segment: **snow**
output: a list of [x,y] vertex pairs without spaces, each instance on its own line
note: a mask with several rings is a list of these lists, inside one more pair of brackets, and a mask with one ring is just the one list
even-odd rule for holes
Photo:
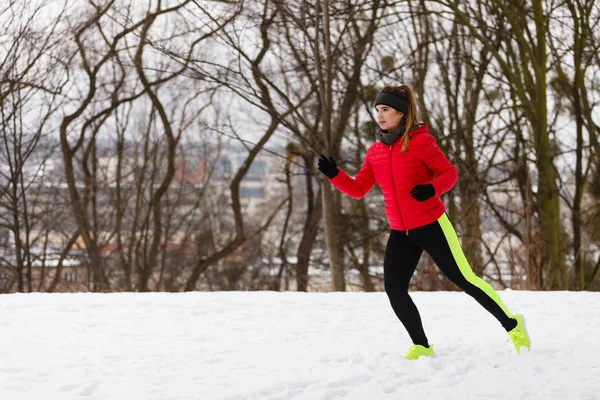
[[512,311],[524,313],[532,341],[532,351],[517,356],[499,323],[466,294],[457,292],[411,293],[421,311],[426,331],[436,351],[436,358],[407,361],[402,356],[410,344],[407,334],[392,312],[384,293],[300,293],[248,292],[117,294],[13,294],[0,296],[0,400],[139,399],[150,400],[333,399],[566,399],[589,400],[600,398],[600,293],[583,292],[543,292],[505,291],[500,294]]

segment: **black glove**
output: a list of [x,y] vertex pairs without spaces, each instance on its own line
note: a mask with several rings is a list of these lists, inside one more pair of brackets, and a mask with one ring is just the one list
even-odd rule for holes
[[339,172],[335,160],[330,156],[328,160],[325,156],[321,155],[321,157],[318,161],[318,167],[319,171],[326,175],[330,179],[334,178]]
[[423,185],[416,185],[411,189],[410,194],[416,201],[422,202],[427,200],[431,198],[435,195],[435,191],[432,184],[425,184]]

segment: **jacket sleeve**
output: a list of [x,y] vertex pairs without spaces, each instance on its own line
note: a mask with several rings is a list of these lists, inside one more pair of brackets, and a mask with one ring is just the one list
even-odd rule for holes
[[426,134],[424,140],[424,146],[421,151],[421,158],[425,165],[434,173],[435,177],[432,181],[428,182],[434,186],[435,196],[439,196],[449,191],[453,187],[457,180],[458,176],[456,168],[452,165],[438,146],[434,137],[430,134]]
[[367,152],[362,166],[354,178],[350,177],[347,173],[338,167],[339,173],[333,178],[329,181],[339,190],[352,198],[359,199],[365,196],[374,185],[376,182],[371,164],[369,161],[369,152]]

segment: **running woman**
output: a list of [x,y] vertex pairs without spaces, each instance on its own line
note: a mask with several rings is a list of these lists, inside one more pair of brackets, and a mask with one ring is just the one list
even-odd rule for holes
[[475,275],[466,259],[455,231],[445,212],[445,206],[439,197],[453,187],[458,177],[456,169],[439,148],[433,136],[429,134],[427,125],[418,121],[417,107],[412,90],[408,85],[386,86],[377,96],[375,106],[378,124],[377,141],[370,146],[365,156],[363,165],[354,178],[338,168],[334,159],[321,156],[318,162],[318,168],[338,190],[353,198],[362,198],[377,183],[383,192],[385,211],[391,229],[384,258],[384,286],[393,310],[407,331],[413,343],[404,358],[413,360],[423,356],[433,356],[434,350],[425,333],[419,312],[408,292],[409,283],[423,251],[428,253],[441,271],[457,286],[472,297],[497,319],[507,332],[518,354],[523,346],[530,350],[530,341],[522,315],[512,315],[496,291],[486,282]]

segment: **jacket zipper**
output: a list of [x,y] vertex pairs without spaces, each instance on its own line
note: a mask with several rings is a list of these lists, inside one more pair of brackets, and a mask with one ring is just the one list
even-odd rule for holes
[[[402,215],[400,209],[397,199],[396,188],[394,179],[393,175],[392,160],[392,149],[393,145],[390,145],[389,159],[390,177],[391,175],[393,189],[394,191],[395,203],[401,223],[406,228],[406,226],[403,221]],[[408,237],[409,232],[407,228],[406,230],[405,228],[405,232]]]

